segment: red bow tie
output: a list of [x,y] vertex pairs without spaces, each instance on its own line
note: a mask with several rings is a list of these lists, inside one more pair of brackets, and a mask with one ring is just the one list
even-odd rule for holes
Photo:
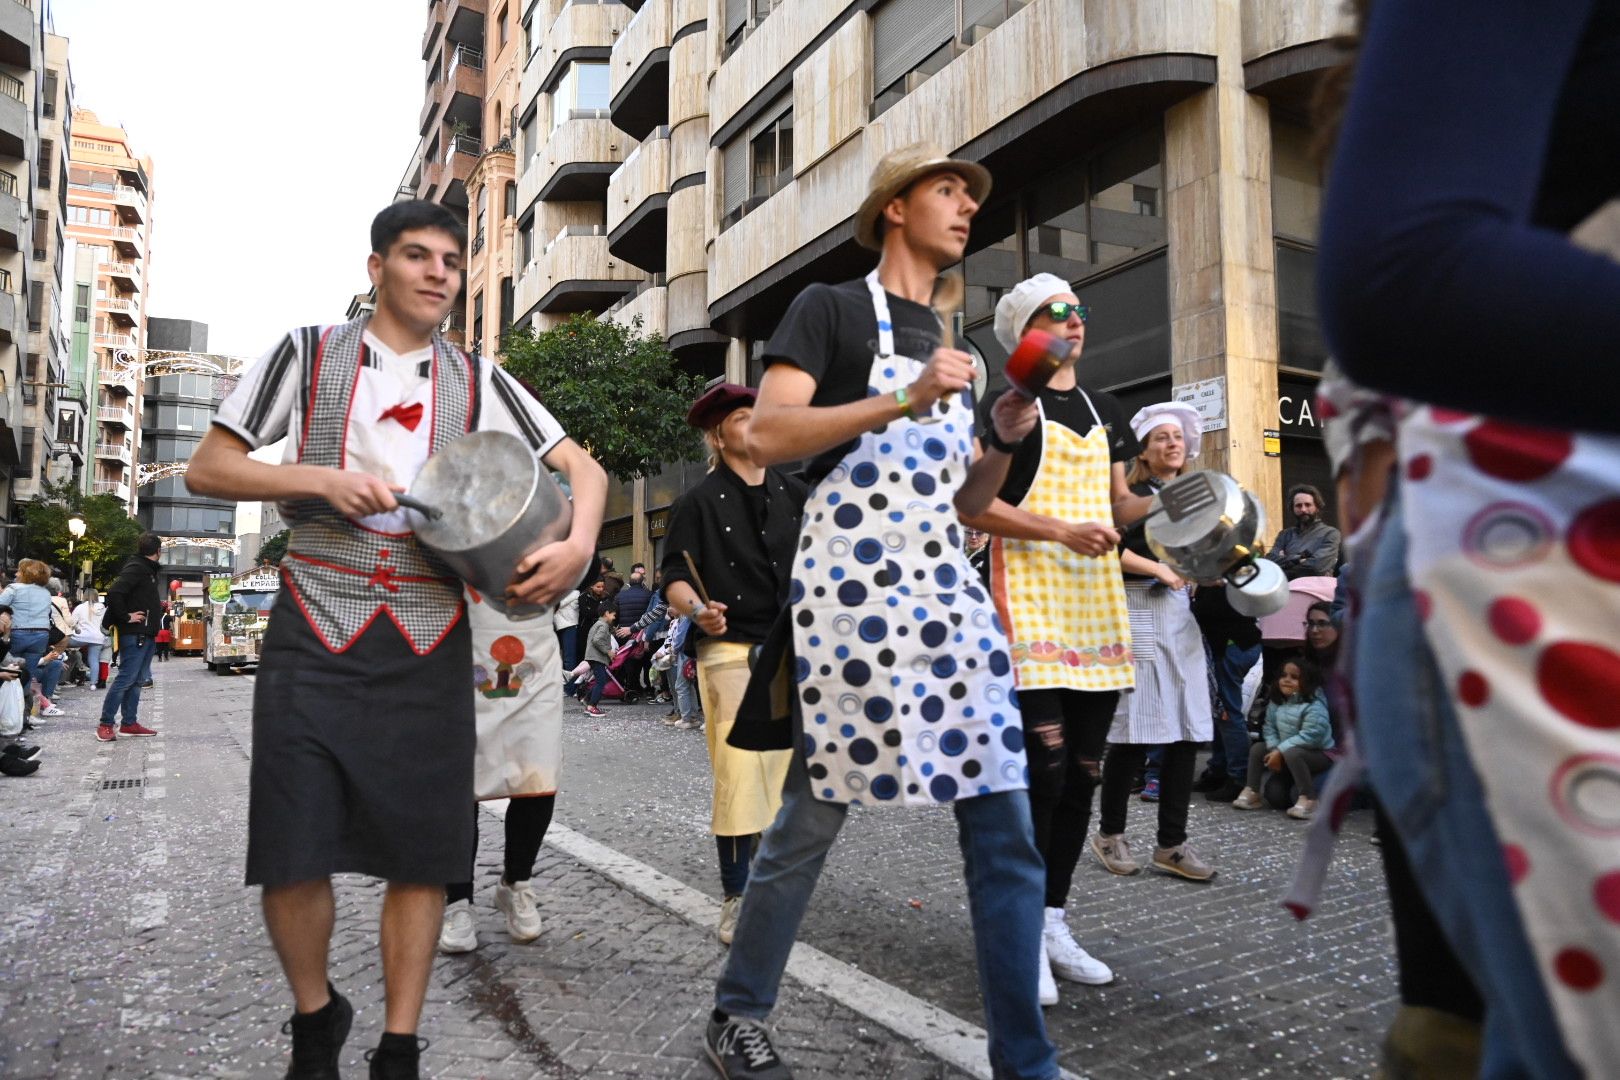
[[379,418],[379,422],[394,419],[408,430],[414,432],[421,420],[424,412],[423,404],[413,403],[409,405],[396,405],[383,412]]

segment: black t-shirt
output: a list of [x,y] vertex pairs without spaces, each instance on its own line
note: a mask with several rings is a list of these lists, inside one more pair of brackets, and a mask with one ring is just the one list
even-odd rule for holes
[[[1089,436],[1096,425],[1092,412],[1086,401],[1087,397],[1109,434],[1110,461],[1114,463],[1129,462],[1140,454],[1141,447],[1129,425],[1129,418],[1116,398],[1106,392],[1076,388],[1058,391],[1047,388],[1040,391],[1039,397],[1047,420],[1061,424],[1083,437]],[[1005,481],[998,494],[1002,500],[1016,506],[1025,496],[1034,480],[1041,456],[1042,430],[1038,425],[1024,440],[1014,455]],[[991,402],[985,402],[981,409],[979,431],[989,431]]]
[[[763,363],[789,363],[813,376],[817,384],[810,405],[821,407],[846,404],[869,396],[871,363],[878,350],[876,321],[871,296],[863,278],[835,285],[812,284],[795,299],[766,346]],[[924,362],[942,342],[939,320],[930,307],[887,293],[897,353]],[[814,456],[807,465],[804,478],[813,485],[830,472],[855,444],[853,440]]]

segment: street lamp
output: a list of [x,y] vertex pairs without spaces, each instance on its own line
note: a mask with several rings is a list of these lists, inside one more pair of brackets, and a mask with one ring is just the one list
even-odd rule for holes
[[74,514],[68,519],[67,524],[70,534],[70,543],[68,555],[72,555],[76,541],[84,537],[86,530],[86,522],[81,516]]

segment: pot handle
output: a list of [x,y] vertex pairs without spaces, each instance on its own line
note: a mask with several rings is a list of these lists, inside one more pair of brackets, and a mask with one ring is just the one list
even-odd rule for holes
[[400,506],[414,510],[431,520],[437,521],[443,518],[444,514],[442,510],[406,493],[396,492],[395,497],[396,501]]

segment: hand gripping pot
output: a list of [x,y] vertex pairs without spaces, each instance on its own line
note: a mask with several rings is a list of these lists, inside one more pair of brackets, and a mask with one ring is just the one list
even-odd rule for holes
[[1277,564],[1256,557],[1254,545],[1265,529],[1265,515],[1261,505],[1228,474],[1202,469],[1174,479],[1156,495],[1144,524],[1147,541],[1154,554],[1188,579],[1198,581],[1225,580],[1228,599],[1235,611],[1258,618],[1281,609],[1289,597],[1288,583]]
[[544,544],[567,538],[571,524],[571,505],[528,444],[513,434],[483,430],[458,438],[428,460],[412,485],[408,506],[431,509],[415,527],[416,537],[443,560],[490,605],[514,619],[531,618],[551,609],[540,605],[511,603],[504,595],[521,558]]

